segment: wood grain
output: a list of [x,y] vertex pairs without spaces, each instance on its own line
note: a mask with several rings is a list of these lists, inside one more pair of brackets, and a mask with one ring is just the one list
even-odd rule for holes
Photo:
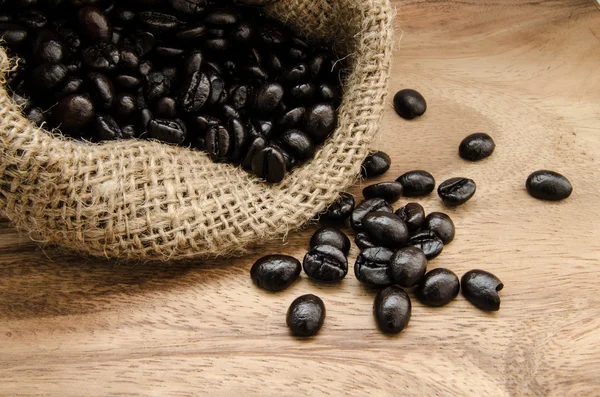
[[[593,0],[545,1],[513,0],[396,0],[398,42],[390,93],[407,86],[420,90],[430,105],[425,117],[410,122],[399,119],[389,107],[377,146],[393,157],[393,168],[382,180],[395,178],[407,170],[423,168],[432,172],[439,182],[453,176],[469,176],[478,183],[477,194],[466,206],[444,210],[435,194],[421,201],[428,211],[445,210],[457,223],[457,238],[430,267],[448,267],[460,275],[473,267],[493,271],[504,283],[501,311],[491,314],[477,310],[461,296],[444,309],[427,308],[414,299],[411,324],[399,336],[389,337],[377,332],[371,311],[374,291],[360,286],[351,273],[340,285],[320,285],[303,278],[282,294],[268,294],[252,286],[248,269],[257,258],[268,252],[285,252],[301,259],[314,226],[290,235],[286,242],[256,249],[246,257],[193,263],[131,264],[82,258],[52,247],[42,247],[15,233],[5,221],[0,226],[0,395],[103,396],[107,395],[214,396],[352,395],[357,396],[591,396],[600,394],[600,248],[599,169],[600,139],[600,13]],[[319,294],[327,305],[327,319],[320,335],[305,341],[290,337],[285,326],[286,308],[295,297],[307,292]],[[566,175],[574,185],[574,194],[562,203],[545,203],[529,197],[523,186],[528,173],[541,168],[551,168]],[[475,165],[461,160],[456,151],[462,137],[476,131],[489,132],[498,143],[493,157]],[[353,264],[357,252],[354,247],[349,260]]]

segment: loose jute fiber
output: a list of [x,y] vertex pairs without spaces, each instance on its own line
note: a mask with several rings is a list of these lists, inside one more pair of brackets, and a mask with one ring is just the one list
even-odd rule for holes
[[[58,137],[31,125],[0,85],[0,213],[37,241],[57,244],[89,254],[114,258],[146,260],[165,260],[241,253],[248,245],[284,236],[327,208],[341,192],[354,183],[370,144],[378,130],[385,102],[392,54],[392,13],[387,0],[283,0],[273,3],[267,0],[266,13],[284,22],[307,37],[332,42],[337,52],[348,56],[352,68],[344,83],[345,91],[339,114],[338,128],[310,161],[293,171],[279,185],[268,185],[235,166],[214,163],[202,152],[149,141],[131,140],[94,144]],[[3,74],[13,66],[4,51],[0,48],[0,70]]]

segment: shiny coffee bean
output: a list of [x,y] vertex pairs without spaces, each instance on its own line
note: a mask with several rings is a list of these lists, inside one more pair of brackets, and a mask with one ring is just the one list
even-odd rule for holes
[[132,34],[124,39],[124,45],[128,48],[132,48],[139,57],[143,57],[147,55],[154,47],[156,41],[155,37],[152,33],[148,32],[141,31],[137,31]]
[[41,10],[31,9],[20,14],[18,18],[18,22],[25,27],[32,29],[41,29],[45,27],[48,23],[48,19]]
[[298,159],[303,160],[310,158],[314,155],[315,148],[309,136],[305,132],[298,130],[292,129],[284,132],[279,136],[279,140],[283,146],[285,150],[289,151],[289,153]]
[[308,80],[309,74],[308,65],[304,63],[300,63],[283,72],[282,77],[281,75],[281,80],[287,85],[293,86],[299,84]]
[[461,158],[471,161],[479,161],[490,156],[493,152],[495,148],[495,143],[489,135],[485,133],[474,133],[463,139],[459,146],[459,154]]
[[309,67],[312,78],[323,78],[332,72],[333,63],[328,55],[324,54],[318,54],[312,58],[309,62]]
[[395,283],[396,283],[405,288],[416,286],[425,274],[427,266],[427,259],[423,251],[415,247],[406,247],[395,252],[390,261],[390,274]]
[[226,89],[225,82],[221,76],[215,73],[209,73],[208,77],[210,85],[210,94],[208,99],[208,103],[212,105],[219,104],[224,104],[228,97],[228,93]]
[[48,30],[43,30],[38,35],[33,44],[32,53],[38,62],[48,62],[53,64],[62,62],[65,54],[65,49],[64,44],[56,34]]
[[286,255],[267,255],[257,260],[252,267],[250,272],[253,282],[259,287],[272,292],[279,292],[289,287],[299,277],[301,270],[301,264],[296,258]]
[[439,212],[431,212],[425,219],[422,226],[424,230],[429,230],[436,234],[444,244],[448,244],[454,239],[455,235],[455,226],[451,218],[447,214]]
[[369,248],[378,247],[377,246],[372,240],[368,233],[364,232],[358,232],[355,237],[355,243],[360,250],[365,250],[363,249]]
[[257,89],[254,100],[254,107],[257,112],[261,114],[267,114],[272,112],[278,108],[283,98],[284,92],[283,88],[280,84],[276,83],[269,83],[261,86]]
[[436,234],[429,230],[425,230],[417,233],[411,236],[408,240],[407,245],[413,246],[418,248],[422,250],[428,260],[432,260],[436,257],[442,252],[444,245],[442,241]]
[[354,269],[355,277],[361,282],[375,286],[387,286],[393,284],[393,281],[390,274],[390,264],[391,258],[394,253],[392,250],[382,247],[375,247],[373,248],[368,248],[362,251],[357,258]]
[[205,15],[204,19],[204,23],[210,25],[220,26],[235,25],[238,21],[238,15],[231,10],[224,9],[218,10],[212,10]]
[[139,118],[138,122],[139,128],[142,133],[146,133],[148,130],[149,123],[154,119],[154,116],[150,110],[151,109],[144,108],[139,111]]
[[425,220],[425,212],[423,207],[417,203],[413,202],[409,203],[395,211],[395,215],[397,215],[406,224],[408,229],[411,233],[419,230],[422,226]]
[[327,245],[332,246],[342,251],[346,255],[348,255],[350,248],[351,244],[349,238],[340,230],[335,228],[329,227],[322,227],[316,231],[311,238],[310,243],[310,247],[313,248],[320,245]]
[[231,39],[237,44],[246,44],[250,42],[254,34],[254,27],[250,23],[244,22],[239,24],[235,27],[231,33]]
[[304,130],[317,142],[323,142],[333,131],[337,125],[337,116],[334,108],[329,104],[325,104],[321,103],[313,106],[307,109],[303,119]]
[[290,110],[285,113],[277,120],[276,124],[277,130],[283,131],[295,128],[299,126],[302,121],[306,111],[305,107],[298,107]]
[[26,113],[26,116],[28,120],[35,124],[35,125],[40,126],[46,121],[46,117],[43,110],[38,107],[37,107],[29,109]]
[[[267,146],[267,142],[265,138],[261,136],[258,136],[253,139],[250,144],[247,151],[241,164],[244,169],[248,170],[252,170],[252,161],[256,154],[263,150]],[[285,164],[285,159],[284,162]]]
[[398,115],[409,120],[413,119],[424,114],[427,108],[426,101],[420,93],[411,89],[403,89],[396,93],[393,99],[394,107]]
[[200,71],[203,63],[204,57],[203,53],[199,51],[193,51],[187,55],[183,62],[183,75],[188,76],[192,75],[195,73]]
[[362,192],[364,197],[367,199],[374,198],[381,198],[385,200],[389,203],[393,203],[397,201],[401,197],[403,192],[403,188],[401,184],[397,182],[380,182],[382,183],[373,184],[364,188]]
[[382,175],[389,170],[391,164],[391,160],[389,156],[384,152],[380,151],[376,151],[369,154],[365,159],[362,164],[361,170],[361,174],[363,178],[373,178]]
[[245,109],[249,102],[251,90],[249,86],[245,85],[240,85],[235,88],[231,93],[229,98],[229,102],[232,107],[237,110]]
[[[294,86],[289,89],[288,94],[290,102],[296,105],[301,104],[306,104],[312,102],[316,94],[316,88],[315,84],[311,83],[301,83],[295,86]],[[317,136],[317,134],[314,135]]]
[[477,269],[469,271],[462,276],[461,281],[463,295],[473,304],[480,309],[490,311],[498,311],[500,307],[500,298],[497,292],[503,289],[504,285],[496,276],[486,271]]
[[209,98],[211,88],[209,78],[205,73],[195,72],[184,79],[178,99],[178,103],[181,108],[188,113],[197,112],[205,105]]
[[91,41],[98,41],[107,42],[111,40],[112,36],[112,28],[111,24],[104,13],[98,8],[91,6],[82,7],[78,12],[78,22],[79,32],[86,38]]
[[336,107],[340,105],[341,101],[341,92],[337,87],[332,84],[328,83],[323,83],[318,86],[317,95],[319,99],[330,103]]
[[261,26],[258,32],[258,38],[262,45],[266,48],[275,48],[283,46],[288,40],[287,35],[279,28],[271,24],[266,24]]
[[257,152],[252,159],[252,170],[254,174],[270,183],[277,183],[282,181],[286,173],[286,162],[282,152],[272,147],[265,147],[265,148]]
[[38,89],[52,90],[60,86],[65,81],[68,72],[65,66],[61,64],[42,63],[41,65],[33,69],[31,77],[35,88]]
[[224,120],[228,120],[234,118],[241,118],[241,116],[239,112],[229,104],[222,104],[218,109],[218,116]]
[[140,60],[134,50],[126,49],[120,51],[120,61],[119,66],[124,69],[128,69],[131,73],[132,72],[139,69],[140,64]]
[[200,43],[205,37],[207,30],[205,24],[197,24],[195,25],[189,25],[183,28],[176,33],[175,36],[176,39],[185,43]]
[[460,285],[458,277],[450,270],[443,268],[437,268],[426,273],[419,283],[415,291],[417,298],[423,303],[429,306],[436,307],[444,306],[456,298],[460,290]]
[[192,117],[188,120],[191,126],[193,126],[193,130],[201,134],[205,134],[210,127],[219,125],[223,124],[221,120],[211,116],[207,115],[199,114],[201,115],[196,115]]
[[336,282],[341,280],[346,276],[348,269],[347,259],[344,253],[339,249],[330,245],[318,245],[311,248],[305,256],[303,262],[303,268],[306,274],[312,279],[324,282]]
[[170,58],[168,57],[174,58],[178,58],[184,54],[185,50],[182,48],[175,46],[168,45],[164,44],[158,44],[153,48],[157,56],[162,58],[163,57]]
[[183,124],[175,120],[157,119],[153,119],[148,124],[147,129],[149,137],[166,143],[170,143],[179,144],[183,143],[186,137],[186,130]]
[[258,120],[256,124],[258,128],[258,131],[264,136],[268,138],[272,138],[271,137],[274,132],[274,129],[273,122],[268,120]]
[[121,135],[123,139],[130,139],[137,138],[139,135],[138,131],[134,125],[126,125],[121,128]]
[[566,199],[570,196],[573,190],[572,186],[566,177],[556,172],[548,170],[539,170],[529,175],[526,182],[526,189],[531,196],[542,200],[555,201]]
[[127,90],[134,90],[138,88],[142,85],[142,80],[135,76],[122,74],[115,77],[115,83],[121,88]]
[[138,107],[136,99],[132,94],[122,93],[117,95],[115,102],[116,114],[121,120],[126,120],[130,117],[137,111]]
[[467,178],[458,177],[454,178],[451,178],[445,181],[438,186],[438,194],[446,206],[457,206],[465,203],[475,194],[476,188],[475,182],[471,179]]
[[218,52],[224,52],[230,49],[230,43],[227,39],[221,38],[209,38],[204,41],[204,48],[209,51]]
[[220,162],[225,161],[231,152],[233,145],[231,133],[223,126],[219,125],[210,127],[206,133],[205,140],[205,150],[213,161]]
[[372,212],[380,211],[391,213],[393,212],[393,208],[384,200],[379,198],[372,199],[368,199],[361,202],[357,205],[352,213],[350,218],[350,222],[352,227],[355,231],[359,231],[363,229],[363,218],[368,214]]
[[141,24],[148,29],[153,32],[160,33],[170,32],[175,30],[179,27],[181,23],[178,18],[172,15],[160,12],[150,11],[143,12],[139,13],[138,17]]
[[119,139],[121,137],[122,133],[121,129],[115,119],[109,115],[105,114],[100,114],[96,116],[95,127],[95,137],[98,141],[113,140]]
[[12,50],[16,50],[25,43],[29,36],[28,31],[16,24],[8,23],[0,23],[0,39],[2,39],[5,45]]
[[363,228],[368,234],[374,243],[380,246],[397,249],[405,245],[409,237],[408,229],[405,223],[397,216],[388,212],[377,211],[366,214],[363,218],[362,221]]
[[414,171],[410,171],[400,176],[396,181],[402,184],[404,191],[404,195],[408,197],[415,197],[428,195],[435,189],[435,180],[433,176],[426,171],[420,170],[416,170]]
[[395,286],[389,286],[378,292],[374,300],[373,311],[377,324],[380,330],[385,333],[395,334],[400,332],[408,325],[411,315],[411,302],[409,296],[402,288]]
[[325,212],[321,214],[320,221],[338,222],[344,222],[352,213],[355,206],[355,202],[354,197],[351,193],[342,192],[337,200],[332,204],[328,208]]
[[158,118],[175,118],[177,111],[177,107],[175,99],[168,97],[162,97],[156,102],[155,107],[155,112]]
[[266,57],[265,61],[264,61],[267,68],[271,73],[276,74],[280,74],[284,72],[285,66],[283,60],[275,53],[271,53],[266,56]]
[[118,23],[126,25],[134,21],[136,17],[136,13],[133,11],[129,9],[123,8],[116,8],[112,14]]
[[149,75],[153,70],[153,65],[151,61],[146,60],[141,62],[138,68],[138,72],[140,76],[144,77]]
[[230,133],[231,137],[231,142],[232,148],[229,157],[230,160],[237,163],[241,160],[245,153],[249,142],[249,137],[244,124],[239,118],[230,118],[228,122],[228,129]]
[[54,97],[57,101],[67,96],[80,92],[84,84],[83,80],[79,78],[75,77],[67,77],[61,89],[55,92]]
[[105,72],[113,71],[118,66],[120,59],[120,54],[117,48],[112,43],[97,43],[88,47],[83,50],[83,61],[85,65],[92,69]]
[[89,73],[87,77],[88,84],[93,98],[94,98],[95,102],[97,108],[108,109],[112,108],[115,102],[115,97],[116,95],[113,83],[106,75],[98,73]]
[[16,93],[12,93],[12,99],[15,103],[15,104],[21,108],[21,110],[26,111],[31,107],[32,103],[30,98],[29,97],[20,95]]
[[307,337],[316,335],[321,328],[324,322],[326,311],[323,301],[318,297],[312,294],[308,294],[296,298],[289,307],[286,317],[286,323],[292,334],[296,336]]
[[183,14],[191,16],[197,15],[202,13],[206,4],[206,0],[168,0],[169,5],[176,11]]
[[95,110],[94,105],[91,99],[88,95],[83,95],[75,94],[66,97],[61,100],[52,111],[52,117],[55,125],[56,125],[60,128],[62,132],[70,134],[77,137],[81,132],[95,117]]

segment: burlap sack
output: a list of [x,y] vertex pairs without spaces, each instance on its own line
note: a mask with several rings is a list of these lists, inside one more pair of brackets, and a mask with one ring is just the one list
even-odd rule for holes
[[[238,253],[251,244],[282,237],[324,210],[344,190],[354,183],[370,144],[378,130],[386,96],[392,49],[392,14],[387,0],[282,0],[266,6],[266,12],[309,37],[323,39],[333,43],[338,52],[349,56],[352,69],[345,83],[345,92],[339,115],[339,127],[310,162],[296,169],[279,185],[268,185],[240,169],[228,164],[215,164],[202,152],[148,141],[123,141],[93,144],[57,137],[35,127],[26,120],[4,90],[0,86],[0,212],[36,240],[60,245],[94,255],[128,259],[177,259]],[[11,66],[4,51],[0,48],[0,69],[4,74]]]

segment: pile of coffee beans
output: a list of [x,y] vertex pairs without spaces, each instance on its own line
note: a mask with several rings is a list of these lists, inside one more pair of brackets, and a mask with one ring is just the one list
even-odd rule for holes
[[269,182],[280,182],[290,170],[312,157],[316,146],[323,142],[337,126],[337,109],[341,100],[342,66],[331,49],[317,43],[311,43],[296,35],[280,23],[263,16],[257,8],[236,6],[225,1],[203,0],[92,0],[86,1],[0,0],[0,37],[10,56],[18,59],[18,68],[8,76],[8,88],[14,100],[33,123],[58,128],[63,134],[91,141],[144,138],[205,150],[213,161],[238,164]]

